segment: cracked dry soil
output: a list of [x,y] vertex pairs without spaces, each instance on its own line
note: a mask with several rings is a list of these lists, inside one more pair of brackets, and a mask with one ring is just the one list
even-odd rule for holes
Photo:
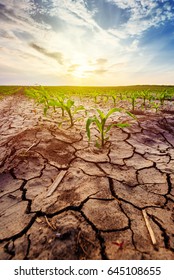
[[[167,114],[138,116],[138,122],[134,122],[130,127],[122,130],[116,127],[112,128],[110,135],[110,143],[103,149],[94,148],[94,145],[88,146],[87,140],[83,124],[70,129],[59,129],[54,122],[47,119],[43,120],[42,108],[35,109],[32,101],[20,94],[15,96],[10,96],[0,101],[0,246],[0,259],[94,259],[174,259],[174,116]],[[145,210],[156,239],[156,246],[153,245],[142,213],[143,208]]]

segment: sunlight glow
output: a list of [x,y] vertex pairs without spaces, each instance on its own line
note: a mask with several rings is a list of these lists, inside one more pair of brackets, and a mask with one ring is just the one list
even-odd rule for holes
[[91,67],[87,65],[81,65],[77,67],[72,73],[72,75],[78,78],[84,78],[84,79],[89,77],[90,76],[91,76],[93,68],[92,70],[92,67]]

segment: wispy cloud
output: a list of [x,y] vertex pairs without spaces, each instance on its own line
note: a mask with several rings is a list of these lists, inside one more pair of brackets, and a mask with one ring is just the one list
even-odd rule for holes
[[80,68],[80,64],[73,64],[69,66],[68,71],[69,72],[74,72],[79,66]]
[[55,59],[58,63],[62,65],[63,63],[63,57],[62,53],[58,52],[50,52],[44,48],[37,45],[38,44],[32,43],[31,42],[30,46],[39,52],[51,58]]
[[174,12],[173,14],[174,8],[173,6],[169,1],[165,0],[158,1],[150,0],[143,0],[139,1],[133,0],[123,0],[125,1],[117,0],[107,0],[107,1],[112,3],[123,9],[128,10],[130,14],[130,16],[128,20],[122,27],[119,31],[115,30],[112,30],[112,34],[114,34],[120,36],[120,38],[126,37],[129,35],[136,36],[147,30],[151,27],[156,27],[161,25],[167,20],[172,20],[174,17]]

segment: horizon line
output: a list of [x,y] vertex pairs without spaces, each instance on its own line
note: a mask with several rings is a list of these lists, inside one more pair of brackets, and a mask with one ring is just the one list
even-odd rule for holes
[[5,86],[17,86],[28,87],[37,86],[54,87],[125,87],[142,86],[165,86],[174,87],[174,84],[136,84],[120,85],[54,85],[38,84],[25,85],[23,84],[24,85],[18,84],[1,84],[0,87]]

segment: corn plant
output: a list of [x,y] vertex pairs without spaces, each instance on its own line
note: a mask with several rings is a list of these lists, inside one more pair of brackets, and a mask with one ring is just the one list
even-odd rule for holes
[[171,96],[168,92],[167,90],[164,90],[158,94],[158,98],[162,107],[164,104],[165,99],[168,99],[169,98],[170,100]]
[[118,96],[116,92],[114,91],[110,91],[110,93],[109,93],[113,101],[115,107],[116,104],[117,99],[118,101]]
[[26,89],[25,94],[26,92],[26,95],[32,98],[36,101],[37,104],[43,104],[44,106],[44,110],[43,108],[44,114],[45,116],[47,112],[47,111],[49,108],[49,101],[50,97],[48,92],[47,91],[43,86],[38,87],[40,88],[32,88]]
[[135,109],[136,100],[138,96],[138,92],[137,91],[133,91],[130,96],[132,108],[132,111],[136,110]]
[[151,104],[153,109],[154,108],[156,113],[157,113],[160,107],[160,103],[156,102],[152,102]]
[[[101,143],[101,147],[103,147],[106,142],[109,138],[108,136],[107,138],[107,134],[113,126],[121,127],[122,128],[127,126],[130,124],[125,123],[121,123],[106,125],[106,122],[107,120],[113,113],[122,111],[122,109],[118,108],[113,108],[109,110],[109,112],[105,115],[101,110],[97,109],[97,111],[99,116],[97,117],[95,114],[92,118],[88,118],[86,124],[86,130],[89,142],[90,142],[91,137],[90,126],[93,122],[95,124],[100,135],[98,138],[100,139]],[[96,145],[98,148],[100,145],[97,140]],[[131,113],[127,112],[126,112],[128,115],[133,116]]]
[[140,92],[140,96],[143,100],[143,104],[142,104],[145,108],[146,104],[146,100],[150,100],[151,99],[151,95],[149,89],[145,90],[143,90]]
[[[61,95],[60,93],[58,97],[57,95],[57,100],[59,105],[57,107],[61,108],[62,113],[62,117],[64,117],[65,108],[64,107],[65,102],[66,98],[65,94],[61,93]],[[57,106],[54,106],[54,112],[56,107]]]
[[68,115],[70,120],[70,126],[71,128],[74,124],[74,122],[73,115],[75,114],[79,111],[81,110],[85,110],[84,106],[80,105],[81,106],[76,106],[74,105],[74,101],[70,99],[66,100],[64,98],[60,98],[56,100],[53,99],[48,102],[49,106],[53,106],[54,108],[58,107],[56,108],[61,108],[62,110],[62,116],[64,116],[64,112],[67,112]]

